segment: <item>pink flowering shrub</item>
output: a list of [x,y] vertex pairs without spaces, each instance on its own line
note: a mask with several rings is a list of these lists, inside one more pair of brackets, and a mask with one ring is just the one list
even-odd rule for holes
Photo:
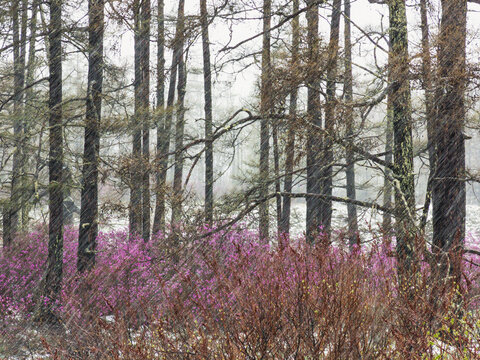
[[[432,307],[432,296],[447,297],[451,294],[432,292],[432,276],[427,263],[422,263],[407,297],[399,290],[394,250],[381,243],[373,243],[365,249],[331,246],[308,246],[303,238],[286,240],[281,248],[263,243],[253,231],[235,229],[220,231],[199,240],[181,241],[179,246],[172,248],[171,241],[160,234],[147,243],[122,231],[99,234],[96,263],[91,272],[80,275],[76,272],[77,230],[66,228],[64,236],[64,273],[62,290],[56,309],[66,328],[78,335],[56,341],[56,348],[86,351],[80,358],[115,358],[132,353],[131,358],[148,358],[161,353],[167,358],[203,358],[217,356],[232,358],[293,358],[297,355],[334,358],[404,358],[409,351],[432,354],[432,320],[437,309]],[[0,307],[3,331],[12,331],[13,322],[31,317],[37,301],[47,254],[47,235],[43,228],[17,239],[15,246],[0,256]],[[474,294],[478,291],[478,255],[466,257],[462,285],[469,310],[475,308]],[[468,343],[467,335],[477,331],[475,326],[462,327],[463,343]],[[212,229],[205,228],[184,236],[196,237]],[[439,322],[445,321],[450,328],[452,320],[447,317]],[[441,309],[450,316],[456,313]],[[463,319],[461,324],[474,324]]]

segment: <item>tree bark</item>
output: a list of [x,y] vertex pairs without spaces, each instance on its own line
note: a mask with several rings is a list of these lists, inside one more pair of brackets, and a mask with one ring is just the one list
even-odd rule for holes
[[149,89],[150,85],[150,33],[151,11],[150,0],[142,0],[141,13],[141,64],[141,106],[140,113],[142,120],[143,133],[142,142],[143,167],[142,172],[142,236],[144,241],[148,241],[150,237],[151,214],[150,199],[150,153],[149,149],[150,143],[150,108],[149,99],[150,93]]
[[272,125],[272,143],[273,147],[274,167],[274,174],[275,178],[274,185],[275,183],[276,201],[276,214],[277,230],[277,234],[281,234],[281,225],[282,203],[282,198],[280,194],[281,190],[280,167],[280,156],[278,140],[278,121]]
[[[335,127],[336,91],[337,63],[339,43],[339,35],[341,8],[341,0],[333,0],[332,15],[330,31],[330,38],[328,52],[327,75],[326,100],[325,115],[325,130],[326,134],[324,138],[324,147],[322,177],[323,182],[322,193],[327,196],[332,196],[333,192],[333,162],[334,162],[332,137],[334,136]],[[332,200],[322,201],[322,223],[327,240],[329,241],[331,233],[332,211]]]
[[[11,193],[9,204],[7,206],[6,214],[9,218],[6,223],[10,225],[4,228],[4,246],[9,247],[17,233],[19,226],[19,215],[21,214],[23,158],[24,154],[23,147],[24,135],[23,131],[24,127],[24,94],[25,72],[25,55],[26,33],[26,0],[22,1],[12,1],[13,43],[14,77],[14,83],[13,112],[14,148],[12,168]],[[23,15],[20,22],[19,15]],[[23,4],[21,10],[19,4]]]
[[[349,142],[353,142],[354,123],[354,119],[352,101],[353,103],[353,85],[352,62],[351,26],[350,22],[351,16],[351,7],[350,0],[344,0],[344,18],[345,24],[344,35],[345,57],[344,64],[345,68],[344,81],[344,100],[346,104],[345,110],[346,134]],[[355,170],[354,153],[350,145],[346,147],[346,185],[347,199],[356,200]],[[347,204],[348,234],[348,238],[350,246],[360,243],[357,218],[357,209],[355,204]]]
[[[269,116],[272,110],[271,99],[271,79],[270,38],[271,16],[271,0],[264,0],[263,5],[263,32],[262,59],[261,90],[261,96],[260,111],[262,118],[260,125],[260,151],[259,174],[260,188],[259,197],[263,198],[267,196],[268,192],[269,162]],[[269,215],[268,202],[263,202],[259,207],[259,236],[264,241],[268,241],[269,233]]]
[[432,251],[436,256],[436,263],[441,264],[439,268],[439,279],[443,279],[451,274],[458,283],[461,273],[461,261],[465,231],[466,196],[465,187],[465,149],[464,126],[466,113],[464,99],[466,83],[466,22],[467,4],[466,0],[442,0],[442,13],[438,53],[438,74],[436,99],[437,99],[435,131],[435,144],[436,170],[433,182],[433,242]]
[[[310,7],[307,11],[308,60],[307,97],[307,117],[308,121],[317,126],[322,128],[322,122],[320,106],[320,95],[319,62],[318,51],[319,53],[318,16],[318,4],[313,0],[308,0],[306,4]],[[323,146],[323,135],[316,132],[312,126],[307,138],[307,193],[312,194],[321,194],[321,166],[320,157]],[[319,228],[322,223],[321,198],[315,197],[309,197],[306,198],[306,238],[308,243],[313,243],[319,232]]]
[[134,114],[132,124],[133,135],[132,140],[132,162],[130,166],[131,172],[130,193],[131,191],[130,202],[130,232],[132,236],[141,234],[143,221],[142,188],[139,184],[143,184],[142,167],[142,114],[141,114],[143,102],[141,98],[142,94],[142,62],[141,58],[142,54],[141,23],[141,10],[139,0],[135,0],[133,5],[134,19],[134,110]]
[[204,96],[205,102],[204,106],[205,116],[205,139],[207,140],[205,144],[205,222],[212,226],[213,218],[213,151],[212,128],[213,124],[212,105],[211,72],[209,35],[208,28],[208,16],[206,0],[200,0],[200,16],[202,32],[203,62],[204,86]]
[[100,142],[100,131],[103,76],[103,47],[104,25],[104,0],[89,0],[89,8],[88,12],[89,20],[89,63],[87,89],[85,134],[84,135],[84,147],[82,177],[81,202],[77,267],[79,272],[92,269],[95,263],[96,239],[98,235],[98,165]]
[[62,46],[61,42],[62,26],[61,0],[50,0],[50,9],[49,36],[49,47],[49,126],[50,130],[49,139],[49,236],[46,275],[43,290],[43,296],[40,300],[40,309],[39,320],[51,322],[55,320],[52,307],[58,299],[61,289],[63,270],[63,189],[62,185],[63,173],[63,138],[62,134],[63,128],[62,117]]
[[178,96],[177,103],[177,109],[175,131],[175,157],[173,187],[174,197],[172,203],[172,226],[178,226],[181,219],[181,215],[183,198],[183,169],[184,155],[182,149],[183,149],[185,112],[184,104],[186,85],[186,71],[183,51],[184,49],[184,0],[180,0],[178,11],[178,20],[179,24],[178,31],[178,44],[180,51],[178,61],[178,75],[177,92]]
[[[294,159],[295,153],[295,126],[297,106],[298,90],[295,83],[290,93],[289,114],[288,132],[287,137],[285,167],[284,192],[288,193],[292,193]],[[299,56],[300,32],[299,16],[295,16],[292,20],[292,53],[291,66],[292,72],[294,75],[298,66]],[[291,198],[286,196],[283,197],[282,216],[282,223],[280,231],[281,234],[289,234],[290,230],[291,204]],[[292,14],[299,12],[299,0],[293,0]]]
[[165,135],[165,75],[165,30],[164,7],[164,0],[158,0],[158,6],[157,21],[158,25],[157,34],[157,74],[156,95],[157,103],[155,115],[157,121],[156,125],[157,129],[156,166],[156,189],[155,191],[156,201],[153,226],[152,233],[156,234],[160,231],[164,231],[165,191],[166,179],[162,177],[162,171],[160,165],[163,161],[162,156],[162,151]]
[[390,20],[390,32],[391,54],[389,68],[392,86],[391,93],[394,140],[394,171],[396,236],[397,242],[396,249],[400,274],[408,274],[414,254],[415,230],[414,218],[415,214],[415,202],[413,158],[412,128],[409,73],[407,26],[405,0],[393,0],[389,2]]
[[420,228],[423,232],[426,225],[432,194],[432,176],[435,172],[435,151],[434,146],[435,142],[434,137],[434,119],[435,115],[434,110],[434,98],[433,77],[431,61],[430,49],[427,0],[420,0],[420,7],[422,39],[422,69],[423,81],[422,86],[425,93],[425,114],[426,120],[429,161],[430,172],[429,179],[427,183],[426,195],[422,217],[420,223]]
[[[34,75],[36,67],[36,52],[37,22],[37,16],[39,4],[39,0],[33,0],[32,5],[30,24],[29,23],[30,32],[28,58],[26,66],[25,77],[25,84],[26,88],[25,93],[25,110],[24,135],[24,146],[28,146],[31,134],[30,129],[34,123],[34,112],[35,110],[33,86],[29,86],[34,82]],[[22,195],[22,228],[27,229],[30,219],[31,199],[32,193],[31,189],[32,180],[25,174],[28,173],[24,170],[25,175],[23,182],[24,193]],[[23,163],[24,167],[28,167],[29,159],[25,156]]]
[[[179,15],[177,17],[176,32],[173,44],[173,52],[170,75],[169,85],[167,99],[167,106],[160,119],[161,123],[160,133],[157,132],[157,145],[158,177],[155,215],[153,229],[154,233],[160,232],[165,232],[165,204],[166,186],[168,163],[169,158],[168,154],[170,146],[176,83],[179,60],[183,50],[180,46],[180,33],[182,25]],[[160,76],[157,83],[157,93],[159,88],[161,92],[159,99],[163,99],[163,88],[164,74],[159,72],[158,76]],[[164,31],[163,2],[161,7],[162,21],[159,25]],[[161,54],[157,56],[158,61],[164,63],[164,54],[163,49]],[[161,37],[159,44],[165,44],[164,32],[162,31]],[[181,6],[182,1],[179,1],[179,11]],[[160,17],[160,9],[159,11],[159,19]],[[162,81],[161,85],[158,84]]]

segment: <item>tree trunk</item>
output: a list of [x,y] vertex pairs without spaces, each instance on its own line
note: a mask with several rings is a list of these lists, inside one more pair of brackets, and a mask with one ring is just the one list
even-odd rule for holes
[[[26,27],[26,21],[24,13],[26,12],[26,0],[23,0],[22,11],[19,7],[21,1],[12,1],[13,32],[14,79],[13,116],[14,144],[14,148],[12,168],[11,191],[10,201],[7,207],[6,215],[11,218],[7,220],[8,227],[4,228],[4,246],[9,246],[15,237],[19,227],[19,216],[21,212],[22,186],[23,154],[24,103],[25,61]],[[22,18],[20,24],[19,17],[22,13]]]
[[[322,193],[326,196],[333,196],[333,164],[334,160],[333,153],[333,143],[332,139],[335,129],[335,119],[336,97],[335,93],[336,89],[337,67],[338,50],[339,46],[339,34],[341,7],[341,0],[334,0],[333,3],[328,54],[327,73],[326,103],[325,112],[325,127],[326,135],[324,139],[324,153],[323,160],[325,165],[322,170],[322,181],[323,179]],[[332,200],[324,200],[322,203],[322,223],[327,238],[326,241],[330,239],[331,232],[332,210]]]
[[432,71],[429,36],[427,2],[426,0],[420,0],[421,25],[422,35],[422,61],[423,89],[425,92],[425,112],[428,142],[427,145],[428,149],[430,173],[426,191],[426,195],[422,217],[420,223],[420,229],[424,231],[428,217],[428,213],[431,201],[432,191],[432,177],[435,172],[434,125],[434,119],[435,115],[434,110],[434,95],[432,75]]
[[142,147],[143,156],[142,183],[142,236],[145,242],[150,239],[150,222],[151,218],[150,209],[150,159],[149,152],[150,138],[149,134],[150,128],[149,93],[150,81],[150,33],[151,11],[150,0],[142,0],[141,13],[141,33],[140,37],[141,45],[141,96],[140,100],[141,104],[140,114],[142,119],[143,132]]
[[98,165],[100,141],[100,126],[101,116],[103,73],[103,45],[104,23],[104,0],[89,0],[89,64],[87,88],[86,113],[86,122],[85,126],[81,200],[77,270],[81,272],[93,268],[95,261],[96,239],[98,235]]
[[[271,17],[271,0],[264,0],[263,5],[263,30],[262,61],[261,88],[261,96],[260,111],[262,118],[260,126],[260,150],[259,175],[260,187],[259,195],[260,199],[266,199],[268,192],[269,164],[269,116],[272,110],[271,101],[271,78],[270,39]],[[262,201],[259,207],[259,236],[264,241],[268,241],[269,233],[269,216],[268,201]]]
[[[25,83],[27,87],[25,91],[25,117],[26,121],[24,123],[24,146],[28,145],[31,136],[30,131],[32,124],[34,124],[34,112],[36,107],[34,101],[33,87],[29,87],[34,81],[34,75],[36,67],[36,52],[37,22],[37,16],[39,4],[39,0],[33,0],[32,5],[30,25],[30,33],[28,57],[26,68],[26,79]],[[26,175],[27,171],[24,171],[25,174],[23,184],[24,192],[22,198],[22,227],[26,229],[30,220],[29,216],[31,207],[31,197],[34,192],[32,190],[32,180]],[[29,161],[27,157],[25,157],[23,163],[24,167],[28,166]]]
[[141,98],[142,94],[142,62],[141,58],[142,54],[141,25],[140,5],[139,0],[135,0],[133,5],[134,17],[134,105],[135,109],[132,124],[133,135],[132,142],[132,162],[130,166],[131,172],[130,195],[130,232],[132,236],[140,234],[143,221],[142,210],[143,212],[142,199],[142,185],[143,181],[142,170],[142,114],[141,114],[143,102]]
[[49,45],[49,126],[50,130],[49,141],[50,145],[49,154],[49,238],[46,275],[43,290],[43,298],[40,298],[40,307],[39,320],[51,322],[55,320],[52,310],[53,303],[58,300],[61,288],[63,269],[63,190],[62,186],[63,172],[63,138],[62,133],[63,129],[62,116],[62,46],[61,41],[62,23],[61,0],[50,0]]
[[[392,107],[392,95],[388,93],[387,100],[387,105],[385,146],[385,161],[387,165],[393,164],[393,120],[392,116],[393,112]],[[384,171],[383,206],[390,208],[393,208],[393,198],[392,200],[393,191],[392,176],[393,178],[392,170],[388,166],[384,166]],[[392,235],[392,216],[390,213],[384,212],[383,217],[382,229],[388,244],[390,244],[390,240]]]
[[[345,27],[344,34],[345,57],[344,64],[345,68],[344,81],[344,100],[346,104],[345,113],[346,129],[346,133],[349,143],[353,142],[354,122],[353,109],[352,105],[353,97],[353,85],[352,62],[351,27],[350,21],[351,17],[351,7],[350,0],[344,0]],[[347,199],[356,200],[355,170],[354,153],[350,146],[346,148],[346,185]],[[350,246],[360,243],[357,219],[357,212],[356,205],[347,203],[348,223],[348,238]]]
[[408,274],[414,254],[415,228],[414,218],[415,214],[415,203],[413,157],[412,127],[410,93],[407,25],[405,0],[393,0],[389,2],[390,20],[390,32],[391,54],[389,68],[392,88],[391,93],[394,142],[394,170],[396,237],[397,241],[396,248],[400,274]]
[[[322,122],[320,106],[320,83],[318,67],[319,67],[319,61],[318,54],[319,50],[318,21],[318,5],[316,1],[312,0],[308,0],[306,4],[310,7],[307,11],[308,61],[307,96],[307,118],[310,123],[319,127],[322,127]],[[323,145],[323,136],[312,127],[307,138],[307,193],[312,194],[321,194],[321,169],[320,156]],[[306,236],[307,242],[312,243],[314,242],[322,223],[321,200],[317,197],[306,197]]]
[[[289,114],[289,122],[287,138],[285,166],[284,193],[292,193],[293,172],[295,149],[295,126],[297,106],[298,89],[297,89],[296,82],[290,93]],[[292,19],[292,55],[291,64],[292,73],[294,73],[298,66],[299,56],[300,32],[299,16],[297,16]],[[283,197],[282,216],[282,225],[279,233],[290,234],[291,201],[291,199],[288,195]],[[292,14],[299,11],[299,0],[293,0]]]
[[436,255],[436,263],[441,264],[439,268],[439,279],[443,279],[451,274],[458,283],[461,273],[461,261],[465,229],[466,198],[465,187],[465,140],[463,132],[466,113],[464,99],[466,83],[466,20],[467,4],[466,0],[442,0],[442,13],[438,54],[438,71],[436,120],[435,129],[435,144],[436,170],[433,182],[433,243],[432,250]]
[[181,219],[181,215],[183,198],[183,194],[182,190],[183,184],[183,169],[184,155],[182,151],[184,134],[184,119],[185,111],[184,104],[186,85],[186,71],[183,51],[184,49],[184,0],[180,0],[178,11],[178,20],[179,24],[178,31],[178,44],[180,51],[178,61],[178,76],[177,91],[178,95],[177,104],[177,116],[175,128],[175,160],[173,186],[174,197],[172,203],[172,226],[178,226]]
[[213,156],[212,125],[212,101],[211,78],[210,49],[208,27],[208,16],[206,0],[200,0],[200,16],[202,31],[203,61],[204,85],[204,96],[205,102],[204,106],[205,114],[205,137],[206,141],[205,148],[205,222],[212,226],[213,218]]
[[[157,184],[156,205],[153,232],[156,233],[160,231],[165,233],[165,205],[166,183],[168,164],[168,154],[170,146],[174,103],[177,72],[180,57],[183,50],[180,46],[180,33],[182,25],[178,14],[176,28],[176,32],[173,44],[173,51],[167,100],[167,106],[164,112],[160,113],[161,127],[157,128],[157,147],[158,175]],[[161,53],[157,54],[157,61],[164,63],[164,52],[163,48],[165,39],[164,36],[164,17],[163,13],[164,5],[162,0],[158,16],[162,20],[159,24],[159,30],[163,31],[159,35],[159,50]],[[164,76],[162,64],[159,71],[157,82],[157,99],[163,99]],[[179,1],[179,12],[183,1]]]
[[272,126],[272,139],[273,145],[274,167],[275,182],[276,202],[276,209],[277,231],[278,236],[281,232],[281,225],[282,203],[282,198],[280,194],[281,190],[280,179],[280,162],[279,158],[280,156],[279,152],[278,135],[278,123],[274,123]]

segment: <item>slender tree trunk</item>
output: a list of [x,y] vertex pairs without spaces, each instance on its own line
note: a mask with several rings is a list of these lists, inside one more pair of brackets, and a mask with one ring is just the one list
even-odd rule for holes
[[177,91],[178,95],[177,104],[177,116],[175,128],[175,160],[173,186],[174,198],[172,204],[172,226],[179,225],[181,217],[183,194],[182,190],[183,184],[183,159],[184,155],[182,151],[184,134],[184,119],[185,111],[184,104],[186,85],[186,71],[183,51],[184,49],[184,0],[180,0],[178,11],[178,20],[179,24],[178,31],[178,39],[180,52],[178,60],[178,76]]
[[[319,50],[318,19],[318,4],[312,0],[308,0],[306,4],[310,7],[307,11],[308,61],[307,96],[307,117],[308,121],[317,126],[322,127],[322,122],[320,104],[320,83],[318,67],[319,67],[319,59],[318,54]],[[312,194],[321,194],[321,167],[320,156],[323,145],[323,136],[312,128],[307,137],[307,193]],[[306,238],[309,243],[313,243],[318,233],[322,223],[321,200],[317,197],[306,197]]]
[[432,192],[432,176],[435,172],[434,125],[434,119],[435,115],[434,110],[434,95],[430,49],[427,1],[425,0],[420,0],[421,25],[422,35],[422,61],[423,89],[425,92],[425,110],[428,144],[427,143],[429,158],[430,174],[427,186],[426,195],[422,217],[420,223],[420,227],[423,231],[427,222],[429,207],[430,207]]
[[55,321],[52,309],[54,302],[58,300],[61,288],[63,269],[63,189],[62,185],[63,173],[63,138],[62,133],[63,129],[62,116],[62,46],[61,42],[62,22],[61,0],[50,0],[49,43],[49,118],[50,137],[49,162],[49,238],[46,275],[43,290],[43,297],[39,300],[40,311],[38,319],[42,321]]
[[[344,32],[345,59],[344,62],[345,69],[344,80],[344,100],[346,104],[345,112],[346,132],[349,142],[353,142],[354,122],[353,108],[352,104],[353,98],[353,85],[352,62],[351,26],[350,22],[351,18],[351,0],[344,0],[345,27]],[[348,199],[355,200],[356,196],[354,152],[349,145],[346,149],[346,160],[347,164],[346,171],[346,190]],[[357,219],[357,212],[356,205],[347,203],[348,223],[348,238],[350,246],[360,243]]]
[[276,201],[276,210],[277,230],[277,234],[281,234],[281,225],[282,203],[282,198],[280,194],[281,190],[280,175],[280,159],[278,139],[278,123],[274,123],[272,126],[272,140],[273,144],[274,166],[275,183]]
[[[294,159],[295,153],[295,126],[297,106],[298,89],[295,84],[290,93],[289,114],[289,119],[287,139],[286,150],[285,169],[284,192],[288,193],[292,193]],[[300,32],[299,16],[297,16],[292,19],[292,55],[291,64],[292,72],[294,73],[298,66],[299,56]],[[283,197],[282,218],[282,225],[279,233],[289,234],[290,230],[291,204],[291,199],[288,195]],[[299,8],[299,0],[293,0],[292,14],[298,12]]]
[[410,95],[407,26],[405,0],[393,0],[389,2],[391,55],[389,67],[392,85],[391,96],[394,139],[394,163],[396,236],[397,242],[396,248],[399,265],[400,274],[408,274],[414,254],[415,230],[414,218],[415,214],[415,202],[413,156],[411,106]]
[[[341,0],[334,0],[333,3],[328,54],[327,73],[326,103],[325,112],[325,127],[326,135],[324,141],[324,155],[323,160],[325,164],[322,174],[323,181],[322,192],[325,196],[333,196],[333,143],[332,139],[335,129],[336,88],[337,68],[337,63],[339,43],[339,35],[341,8]],[[324,200],[322,203],[322,223],[324,227],[324,231],[329,241],[331,233],[332,209],[332,200]]]
[[130,192],[131,192],[130,201],[130,233],[133,235],[140,235],[143,222],[142,190],[143,178],[141,170],[142,156],[142,98],[142,63],[141,24],[140,5],[139,0],[135,0],[133,5],[134,17],[134,99],[134,105],[135,109],[132,124],[133,135],[132,142],[132,155]]
[[[167,99],[167,105],[164,116],[161,118],[163,125],[159,135],[157,135],[157,144],[158,174],[157,194],[154,227],[154,233],[165,231],[165,205],[166,183],[168,164],[168,154],[170,146],[175,94],[176,83],[178,66],[180,57],[183,51],[183,45],[181,48],[181,33],[183,25],[180,19],[180,11],[182,6],[183,0],[179,2],[179,12],[177,17],[176,32],[173,44],[173,52],[170,75],[169,85]],[[164,36],[162,33],[162,44],[164,44]],[[163,52],[160,61],[164,61]],[[163,13],[163,1],[162,3],[162,15]],[[158,76],[163,76],[160,72]],[[164,25],[162,21],[162,30]]]
[[465,187],[465,149],[464,126],[466,113],[464,99],[466,83],[466,22],[467,0],[442,0],[442,14],[440,31],[438,55],[437,106],[436,110],[435,139],[436,170],[433,182],[433,243],[432,250],[436,255],[436,263],[441,264],[439,268],[439,279],[445,279],[449,274],[453,276],[455,281],[459,282],[461,273],[461,261],[465,231],[466,196]]
[[141,33],[140,37],[141,45],[141,96],[141,108],[140,113],[142,120],[143,131],[142,148],[143,155],[142,184],[142,236],[145,242],[150,239],[151,212],[150,207],[150,154],[149,150],[150,142],[150,123],[149,98],[150,94],[149,90],[150,84],[150,33],[151,11],[150,0],[142,0],[141,13]]
[[203,61],[204,85],[204,95],[205,103],[204,107],[205,115],[205,139],[207,140],[205,146],[205,222],[212,226],[213,218],[213,157],[212,124],[213,119],[212,110],[211,68],[210,61],[210,50],[208,26],[208,16],[206,0],[200,0],[200,16],[202,31]]
[[26,103],[25,88],[26,64],[27,27],[28,23],[28,0],[22,0],[21,23],[20,53],[21,75],[23,79],[23,87],[22,91],[23,95],[22,108],[22,125],[20,147],[21,158],[20,165],[21,166],[20,173],[20,189],[19,202],[18,223],[21,224],[21,229],[26,231],[26,222],[24,222],[25,206],[25,196],[28,185],[26,177],[26,144],[27,146],[26,137],[26,127],[27,125],[25,103]]
[[[33,87],[30,87],[34,80],[34,74],[36,66],[36,52],[37,22],[37,16],[39,4],[38,0],[33,0],[32,5],[30,24],[30,33],[28,57],[26,68],[26,78],[25,82],[26,86],[25,95],[25,110],[24,133],[24,147],[28,146],[30,139],[30,130],[33,122],[33,111],[35,111],[33,91]],[[22,227],[26,230],[28,226],[31,206],[32,186],[32,182],[26,174],[28,172],[24,170],[23,186],[24,192],[22,198]],[[29,162],[28,158],[25,155],[23,163],[24,167],[27,167]]]
[[156,201],[152,234],[156,234],[160,231],[164,232],[165,214],[165,195],[166,177],[162,177],[161,162],[162,164],[162,151],[165,135],[164,133],[165,129],[165,30],[164,7],[164,0],[158,0],[157,22],[158,26],[157,33],[157,83],[156,88],[157,106],[156,110],[157,130],[156,163]]
[[[271,17],[271,0],[264,0],[263,5],[263,28],[262,63],[261,86],[261,98],[260,111],[262,118],[260,126],[260,159],[259,166],[260,188],[259,195],[261,199],[265,199],[268,194],[269,160],[269,116],[271,113],[271,78],[270,39]],[[269,233],[269,216],[268,201],[263,201],[259,207],[259,235],[262,240],[268,241]]]
[[[4,246],[8,247],[12,242],[16,235],[19,225],[19,215],[21,214],[22,184],[23,154],[23,136],[24,98],[25,68],[25,58],[26,26],[23,14],[21,24],[18,17],[25,12],[20,7],[21,1],[13,1],[11,10],[13,21],[13,39],[14,73],[13,122],[14,138],[14,148],[12,168],[11,191],[10,202],[7,208],[6,215],[11,218],[7,221],[8,227],[4,228]],[[26,9],[26,4],[21,7]]]
[[89,0],[89,63],[86,108],[86,119],[84,139],[81,202],[77,267],[79,273],[93,268],[95,261],[96,239],[98,235],[98,165],[100,142],[100,126],[101,116],[103,73],[103,45],[104,23],[104,0]]
[[165,62],[165,30],[164,7],[164,0],[159,0],[158,5],[157,24],[158,22],[157,39],[157,85],[156,90],[157,106],[155,115],[157,120],[157,137],[156,160],[157,164],[156,179],[156,201],[153,228],[153,234],[156,234],[160,231],[164,231],[165,194],[166,178],[162,178],[162,171],[160,165],[163,161],[162,156],[162,151],[165,135]]

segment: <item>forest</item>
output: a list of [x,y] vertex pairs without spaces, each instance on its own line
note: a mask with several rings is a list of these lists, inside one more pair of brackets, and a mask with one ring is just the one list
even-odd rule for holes
[[48,0],[0,0],[0,359],[480,359],[480,113],[477,101],[480,95],[480,0]]

